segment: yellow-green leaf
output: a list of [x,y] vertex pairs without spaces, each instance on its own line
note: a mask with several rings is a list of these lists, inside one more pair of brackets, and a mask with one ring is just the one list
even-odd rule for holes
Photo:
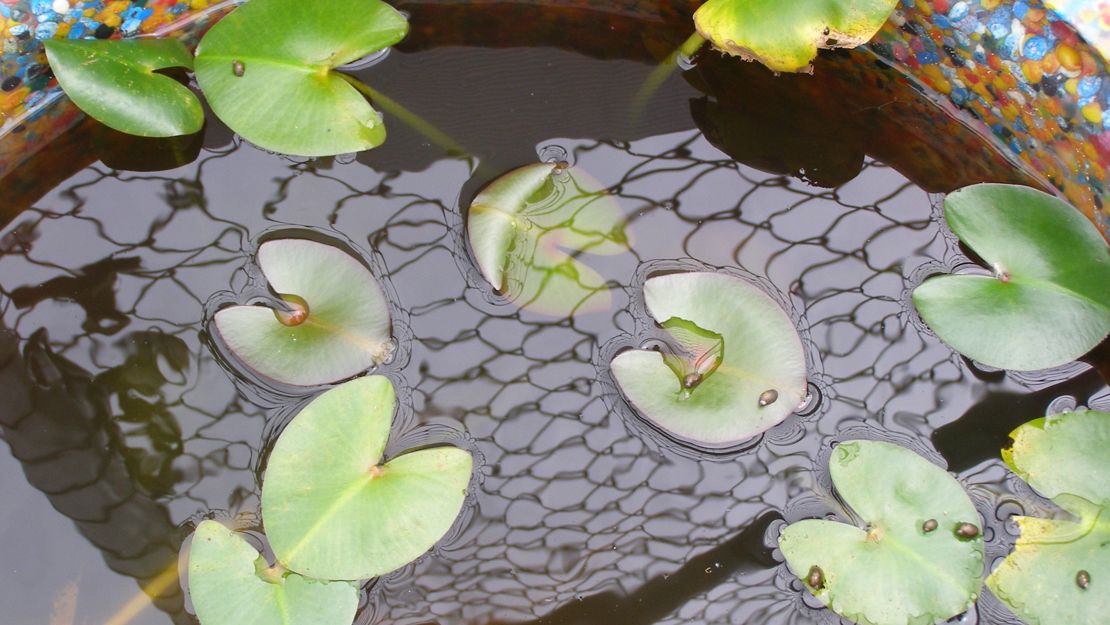
[[1026,423],[1012,433],[1013,445],[1002,454],[1008,465],[1042,495],[1049,498],[1071,516],[1052,519],[1017,517],[1021,533],[1014,550],[986,580],[992,592],[1029,625],[1102,625],[1110,612],[1110,456],[1110,414],[1096,410],[1051,416]]
[[774,71],[785,72],[807,71],[819,48],[856,47],[870,40],[890,16],[897,4],[897,0],[709,0],[696,11],[694,19],[698,32],[721,51],[750,60],[759,61]]

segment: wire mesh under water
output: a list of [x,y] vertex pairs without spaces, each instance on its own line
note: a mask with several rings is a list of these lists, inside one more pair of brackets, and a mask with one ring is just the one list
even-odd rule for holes
[[[261,469],[269,445],[306,398],[263,390],[214,356],[203,336],[206,305],[213,293],[246,288],[250,246],[264,230],[283,225],[336,233],[365,252],[394,305],[398,354],[383,370],[399,389],[399,413],[391,449],[455,439],[476,452],[477,480],[462,519],[430,555],[369,585],[356,623],[650,623],[809,623],[834,621],[783,567],[773,541],[784,520],[840,514],[824,469],[830,445],[851,436],[893,440],[949,464],[971,492],[985,519],[989,561],[1006,553],[1016,531],[1005,521],[1038,500],[994,459],[1011,426],[1045,413],[1053,399],[1069,394],[1080,404],[1105,405],[1110,398],[1096,374],[1076,366],[1035,379],[1003,376],[969,367],[914,322],[905,295],[927,263],[954,263],[959,253],[932,216],[929,197],[888,167],[869,161],[860,177],[832,191],[751,170],[723,157],[695,132],[680,132],[624,143],[559,141],[573,164],[588,171],[616,196],[634,234],[630,252],[587,260],[612,288],[610,311],[562,319],[518,309],[490,291],[466,252],[459,194],[473,175],[467,162],[441,159],[424,172],[373,171],[358,163],[292,163],[239,144],[206,151],[195,164],[163,174],[136,175],[91,166],[43,200],[6,230],[0,266],[6,333],[3,374],[12,399],[0,413],[5,439],[33,484],[113,569],[148,586],[176,562],[176,552],[193,523],[210,514],[256,528]],[[781,293],[803,327],[814,403],[735,454],[709,455],[649,434],[599,372],[603,346],[633,335],[646,320],[633,304],[646,267],[658,262],[740,269]],[[173,575],[153,610],[130,616],[134,623],[192,622]],[[106,622],[129,597],[108,592],[88,607],[86,622]],[[1004,623],[1009,618],[987,597],[959,622]],[[1022,397],[999,423],[968,422],[1009,396]],[[100,588],[107,574],[80,578],[77,589]],[[268,198],[261,210],[244,210],[244,197]],[[83,428],[63,425],[79,414]]]

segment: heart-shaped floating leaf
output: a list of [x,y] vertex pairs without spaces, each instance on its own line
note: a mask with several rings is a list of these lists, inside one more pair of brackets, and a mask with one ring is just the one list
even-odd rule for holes
[[409,451],[381,465],[383,451],[390,431],[395,399],[392,384],[381,375],[351,380],[319,396],[303,409],[284,430],[269,457],[262,495],[262,511],[269,541],[279,561],[293,570],[309,576],[327,579],[358,579],[375,577],[402,567],[428,550],[448,531],[462,508],[473,462],[468,451],[449,446]]
[[267,377],[288,384],[307,386],[332,382],[353,376],[386,359],[392,351],[390,314],[387,301],[368,268],[351,255],[333,246],[305,239],[277,239],[262,243],[257,254],[257,261],[272,288],[288,303],[291,311],[277,311],[263,306],[234,306],[217,311],[214,318],[216,329],[232,353],[250,368]]
[[781,422],[799,406],[806,394],[806,363],[801,342],[791,318],[762,290],[740,279],[717,273],[693,272],[652,277],[643,284],[647,310],[669,336],[665,351],[638,349],[619,353],[610,364],[614,378],[629,401],[643,417],[676,436],[701,445],[726,446],[742,442]]
[[945,471],[910,450],[880,441],[854,440],[838,444],[830,461],[831,479],[841,497],[864,523],[863,527],[825,520],[804,520],[787,526],[780,535],[779,546],[791,569],[817,598],[838,614],[861,625],[926,625],[942,622],[969,609],[977,598],[985,563],[979,514],[959,483]]
[[178,67],[192,69],[193,58],[189,51],[180,41],[171,39],[140,39],[119,41],[51,39],[45,42],[48,61],[62,88],[76,105],[95,119],[114,129],[130,134],[148,137],[167,137],[192,134],[200,130],[205,120],[201,105],[194,92],[169,76],[158,74],[156,70]]
[[913,301],[922,318],[941,339],[961,354],[987,365],[1005,369],[1036,370],[1071,362],[1099,344],[1110,332],[1110,248],[1095,227],[1070,205],[1045,193],[1022,186],[980,183],[949,194],[945,201],[945,219],[954,233],[993,269],[994,275],[949,275],[930,278],[914,290]]
[[857,47],[870,40],[883,25],[896,7],[898,0],[709,0],[695,12],[694,19],[698,32],[721,51],[750,60],[757,60],[776,72],[809,71],[819,48]]
[[359,602],[359,589],[351,582],[326,582],[313,580],[282,570],[280,566],[270,567],[262,556],[244,540],[215,520],[205,520],[199,524],[194,534],[189,554],[189,591],[200,625],[351,625]]
[[611,300],[604,278],[576,258],[580,254],[611,255],[629,250],[623,215],[615,199],[585,173],[565,170],[565,164],[539,163],[512,170],[486,186],[471,203],[467,222],[469,243],[482,274],[493,287],[523,308],[556,316],[607,309]]
[[1110,456],[1110,413],[1087,411],[1052,416],[1024,424],[1012,433],[1013,447],[1002,452],[1007,464],[1032,487],[1079,520],[1070,520],[1017,517],[1021,532],[1015,549],[987,579],[989,588],[1021,618],[1032,625],[1093,625],[1105,623],[1110,610]]
[[250,0],[216,24],[201,41],[197,51],[196,76],[215,114],[236,132],[257,145],[278,152],[308,156],[318,156],[360,151],[375,147],[385,141],[385,129],[380,116],[358,90],[355,79],[332,70],[399,42],[407,34],[408,25],[403,15],[380,0],[347,0],[342,3],[298,0]]

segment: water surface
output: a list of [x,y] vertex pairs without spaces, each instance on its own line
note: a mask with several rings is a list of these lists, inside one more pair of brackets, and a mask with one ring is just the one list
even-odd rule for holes
[[[477,487],[458,525],[430,556],[369,585],[356,623],[471,625],[490,623],[602,624],[833,623],[786,571],[773,544],[782,522],[839,512],[823,469],[831,444],[852,437],[884,438],[909,446],[956,471],[987,519],[988,556],[1002,557],[1012,540],[1011,513],[1049,509],[1006,472],[996,454],[1008,431],[1023,421],[1074,405],[1110,406],[1110,391],[1086,364],[1021,377],[979,370],[952,353],[916,321],[906,295],[921,278],[965,261],[937,221],[936,198],[872,157],[845,183],[827,189],[738,163],[714,147],[695,126],[690,104],[703,96],[676,75],[664,85],[638,122],[629,119],[630,98],[652,68],[631,61],[594,59],[553,49],[448,49],[392,55],[360,75],[446,132],[471,153],[456,159],[415,131],[391,121],[385,146],[357,157],[294,161],[236,141],[212,121],[197,161],[157,174],[120,171],[98,162],[74,175],[12,221],[2,233],[0,370],[5,396],[0,455],[0,605],[11,624],[159,625],[194,622],[176,584],[169,584],[155,606],[128,612],[139,586],[166,570],[193,524],[209,515],[257,528],[261,462],[280,429],[307,399],[260,390],[212,352],[205,321],[214,294],[245,285],[249,253],[259,236],[281,227],[347,240],[369,259],[397,308],[398,356],[382,370],[399,389],[400,411],[391,450],[448,439],[476,451]],[[799,320],[811,359],[814,403],[738,453],[709,455],[656,436],[626,408],[605,373],[608,347],[628,340],[645,313],[634,304],[648,267],[720,267],[744,273],[777,290]],[[469,256],[463,238],[464,208],[480,186],[500,173],[558,152],[615,193],[634,235],[631,253],[585,259],[613,285],[611,310],[564,319],[519,310],[488,289]],[[989,596],[962,623],[1015,623]]]

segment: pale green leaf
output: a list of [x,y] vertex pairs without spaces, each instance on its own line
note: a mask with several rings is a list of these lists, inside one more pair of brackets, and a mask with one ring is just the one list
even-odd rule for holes
[[604,278],[577,257],[582,254],[609,255],[629,250],[623,215],[614,198],[584,172],[573,170],[565,173],[554,163],[538,163],[513,170],[493,181],[477,195],[471,204],[467,217],[468,239],[481,273],[492,286],[516,304],[526,309],[557,316],[608,309],[610,297]]
[[[760,289],[740,279],[718,273],[696,272],[657,276],[647,280],[643,289],[648,312],[670,333],[674,344],[668,353],[638,348],[618,354],[610,364],[614,378],[634,408],[647,420],[682,439],[709,446],[726,446],[744,441],[780,423],[803,402],[807,390],[806,363],[801,342],[793,322],[786,312]],[[699,376],[692,385],[686,380],[689,375]]]
[[372,376],[349,381],[317,397],[293,419],[282,433],[270,455],[263,484],[262,511],[268,537],[277,559],[290,569],[312,577],[328,579],[358,579],[376,577],[406,565],[430,549],[449,530],[461,510],[472,469],[472,459],[467,451],[449,446],[428,448],[404,453],[382,464],[382,457],[392,421],[395,399],[392,384],[384,377]]
[[978,597],[984,565],[981,517],[959,483],[947,472],[909,450],[881,441],[854,440],[838,444],[829,462],[832,481],[844,502],[854,510],[859,526],[824,520],[804,520],[787,526],[778,541],[790,569],[804,581],[806,588],[837,614],[862,625],[930,625],[944,621],[969,609]]
[[359,589],[352,583],[311,580],[277,567],[268,567],[263,557],[243,539],[221,524],[211,519],[200,522],[194,534],[189,553],[189,590],[193,606],[201,625],[351,625],[358,607]]
[[272,288],[293,306],[308,313],[296,325],[289,315],[261,306],[235,306],[219,310],[214,317],[216,329],[232,353],[247,366],[264,376],[287,384],[314,385],[338,381],[362,372],[386,359],[392,350],[390,313],[386,299],[368,268],[348,253],[333,246],[305,239],[278,239],[265,242],[259,247],[257,261]]

